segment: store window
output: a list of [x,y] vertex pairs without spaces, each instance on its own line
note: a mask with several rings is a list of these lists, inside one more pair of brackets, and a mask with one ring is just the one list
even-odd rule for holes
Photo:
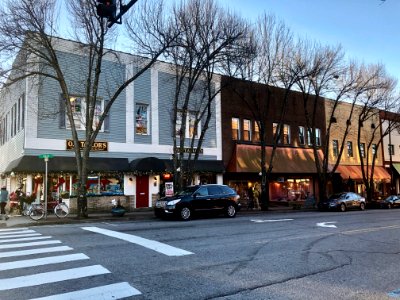
[[299,144],[301,145],[305,145],[305,127],[301,126],[299,126]]
[[349,157],[353,157],[353,143],[351,141],[347,141],[347,156]]
[[[74,123],[77,130],[85,130],[86,124],[86,99],[83,97],[75,96],[71,96],[69,100],[70,100],[71,107]],[[98,100],[95,105],[94,112],[93,127],[92,125],[93,131],[97,127],[104,108],[104,101]],[[71,129],[71,124],[67,115],[65,116],[66,126],[67,129]],[[100,130],[103,131],[103,128]]]
[[259,142],[260,140],[260,136],[259,125],[257,121],[254,121],[254,128],[253,141],[255,142]]
[[360,143],[359,147],[360,149],[361,158],[365,158],[365,143]]
[[243,140],[246,141],[251,141],[251,121],[247,119],[244,119],[243,122]]
[[240,138],[240,125],[239,118],[232,118],[231,122],[232,134],[232,140],[239,140]]
[[147,135],[149,134],[148,129],[148,115],[149,117],[148,109],[148,105],[144,104],[137,104],[136,107],[136,114],[135,119],[136,117],[135,129],[135,133],[139,135]]
[[333,140],[332,143],[333,155],[334,157],[338,157],[339,155],[339,147],[338,140]]

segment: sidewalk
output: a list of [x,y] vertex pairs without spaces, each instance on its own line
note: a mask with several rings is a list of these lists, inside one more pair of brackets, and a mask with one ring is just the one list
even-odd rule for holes
[[[107,213],[90,213],[88,218],[77,219],[75,214],[70,215],[62,219],[58,218],[53,214],[49,214],[46,219],[42,219],[38,221],[34,221],[27,216],[15,215],[9,215],[9,220],[0,220],[0,229],[4,228],[47,225],[60,224],[72,224],[87,223],[101,221],[107,222],[120,221],[132,221],[157,219],[154,215],[153,208],[136,209],[132,212],[128,212],[122,217],[118,217],[112,216],[111,212]],[[238,213],[239,215],[264,214],[269,214],[279,212],[292,212],[311,211],[302,209],[298,210],[293,210],[292,208],[284,207],[271,207],[268,211],[252,210],[241,209]]]

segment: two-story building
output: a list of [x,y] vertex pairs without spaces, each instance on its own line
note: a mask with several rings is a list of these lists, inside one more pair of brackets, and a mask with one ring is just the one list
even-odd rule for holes
[[[152,202],[161,189],[163,182],[167,181],[172,167],[171,158],[174,151],[172,138],[177,127],[171,121],[175,88],[173,66],[166,63],[158,62],[127,87],[114,103],[98,135],[90,156],[89,164],[88,193],[94,196],[88,200],[89,209],[103,205],[107,206],[110,202],[107,196],[120,197],[132,208],[152,206]],[[24,192],[36,195],[40,198],[45,172],[45,163],[42,154],[49,154],[53,157],[47,162],[49,184],[53,197],[66,194],[72,200],[77,192],[76,164],[71,137],[71,130],[58,83],[54,79],[44,78],[25,78],[10,88],[1,91],[0,122],[0,164],[1,182],[11,192],[22,186]],[[84,137],[85,107],[85,71],[88,63],[78,44],[69,40],[58,39],[55,45],[59,62],[66,78],[70,92],[75,124],[79,130],[80,137]],[[213,112],[203,144],[201,157],[195,166],[195,183],[200,182],[202,176],[206,176],[208,182],[222,182],[222,142],[219,128],[221,98],[217,96],[212,105]],[[102,77],[99,87],[98,111],[102,112],[110,91],[121,84],[136,67],[136,57],[122,52],[114,52],[104,57]],[[187,138],[190,134],[193,123],[188,123]]]
[[[260,135],[256,118],[258,114],[253,112],[258,108],[245,105],[244,98],[258,97],[256,101],[268,101],[268,113],[265,117],[266,129],[266,167],[269,168],[269,159],[271,155],[274,143],[274,138],[280,123],[283,100],[285,90],[254,83],[238,81],[232,84],[230,78],[224,77],[221,84],[227,87],[222,90],[221,100],[222,106],[221,110],[223,150],[223,159],[226,170],[224,177],[224,183],[236,188],[240,193],[249,188],[260,188],[261,176],[261,160]],[[308,194],[318,196],[318,179],[310,131],[307,127],[301,93],[291,91],[287,103],[282,126],[281,137],[278,142],[273,161],[272,175],[269,188],[271,204],[283,204],[288,201],[300,199],[304,199]],[[318,148],[323,144],[325,131],[325,117],[324,106],[322,102],[318,106],[317,111],[318,117],[315,126],[315,138]],[[310,100],[310,112],[312,109]],[[318,154],[322,155],[320,149]]]

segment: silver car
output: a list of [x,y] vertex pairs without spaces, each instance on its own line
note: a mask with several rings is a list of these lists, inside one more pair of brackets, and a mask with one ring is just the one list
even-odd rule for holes
[[349,209],[356,208],[356,209],[365,210],[366,202],[365,198],[358,194],[351,192],[343,192],[341,193],[333,194],[327,199],[319,204],[319,210],[338,210],[343,212]]

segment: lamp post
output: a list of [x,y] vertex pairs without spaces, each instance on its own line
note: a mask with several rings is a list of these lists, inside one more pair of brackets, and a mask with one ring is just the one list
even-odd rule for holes
[[44,207],[45,213],[45,219],[47,219],[47,198],[48,174],[48,163],[49,159],[55,157],[51,154],[43,154],[38,156],[40,159],[44,159],[45,165],[45,173],[44,190],[44,199],[45,203]]

